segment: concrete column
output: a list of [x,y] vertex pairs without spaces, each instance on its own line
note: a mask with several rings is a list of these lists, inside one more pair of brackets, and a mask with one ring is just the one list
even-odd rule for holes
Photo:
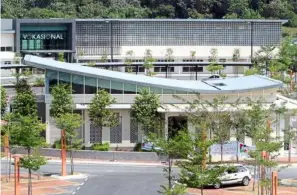
[[46,137],[46,143],[48,143],[49,145],[50,141],[50,111],[49,113],[50,109],[50,105],[49,104],[45,104],[45,115],[46,119],[45,117],[46,121],[46,135],[45,133]]
[[90,125],[89,112],[88,110],[84,110],[84,114],[83,112],[84,116],[84,144],[87,146],[91,145],[90,144]]
[[122,120],[122,144],[130,144],[130,114],[128,110],[125,110],[121,112]]
[[165,113],[164,118],[165,116],[165,120],[164,129],[165,139],[169,138],[168,137],[168,113]]
[[104,143],[108,142],[109,144],[110,140],[110,128],[108,127],[103,127],[102,130],[102,143]]

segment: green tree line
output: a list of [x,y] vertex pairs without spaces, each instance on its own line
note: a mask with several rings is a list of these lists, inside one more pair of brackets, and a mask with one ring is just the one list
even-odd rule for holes
[[229,19],[243,18],[244,19],[259,19],[263,18],[276,19],[289,19],[288,26],[297,27],[297,4],[296,0],[210,0],[3,0],[1,7],[1,17],[4,18],[185,18],[214,18],[218,19],[222,18]]

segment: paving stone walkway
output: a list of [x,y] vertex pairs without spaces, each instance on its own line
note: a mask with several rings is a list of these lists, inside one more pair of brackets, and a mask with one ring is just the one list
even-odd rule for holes
[[[60,194],[71,194],[71,191],[67,190],[68,185],[69,186],[76,186],[81,185],[77,182],[63,180],[59,180],[49,177],[42,177],[38,178],[38,176],[34,175],[32,177],[32,189],[34,195],[39,195]],[[6,177],[2,175],[1,176],[1,195],[14,195],[14,182],[13,177],[12,175],[11,180],[10,182],[6,182]],[[20,178],[20,189],[21,195],[27,195],[28,193],[28,183],[27,176],[26,174],[22,174]]]
[[[212,188],[205,189],[203,194],[206,195],[258,195],[258,191],[257,186],[254,192],[252,189],[252,185],[248,185],[250,186],[229,186],[223,187],[220,189],[210,189]],[[291,187],[279,186],[278,190],[277,195],[297,195],[297,187]],[[201,193],[200,189],[197,189],[189,188],[188,191],[191,195],[201,195]]]

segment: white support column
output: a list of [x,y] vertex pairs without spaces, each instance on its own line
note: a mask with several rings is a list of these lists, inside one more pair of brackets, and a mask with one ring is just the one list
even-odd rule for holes
[[122,119],[122,144],[125,145],[129,145],[130,143],[130,115],[129,111],[125,110],[124,109],[121,113]]
[[84,142],[86,146],[90,146],[90,123],[89,112],[88,110],[84,110],[84,114],[83,112],[84,116]]
[[102,143],[110,143],[110,128],[108,127],[103,127],[102,130]]
[[46,122],[46,143],[50,144],[50,106],[49,104],[45,104],[45,110],[46,114],[45,112]]
[[169,138],[168,137],[168,113],[163,114],[165,115],[164,118],[165,116],[165,120],[164,129],[165,139]]

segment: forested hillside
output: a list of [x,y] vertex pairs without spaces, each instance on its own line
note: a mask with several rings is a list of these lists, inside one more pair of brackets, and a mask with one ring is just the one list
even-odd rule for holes
[[233,19],[237,18],[254,19],[266,18],[277,19],[289,19],[288,26],[297,27],[297,0],[2,0],[1,10],[2,12],[1,18],[220,18],[224,18]]

